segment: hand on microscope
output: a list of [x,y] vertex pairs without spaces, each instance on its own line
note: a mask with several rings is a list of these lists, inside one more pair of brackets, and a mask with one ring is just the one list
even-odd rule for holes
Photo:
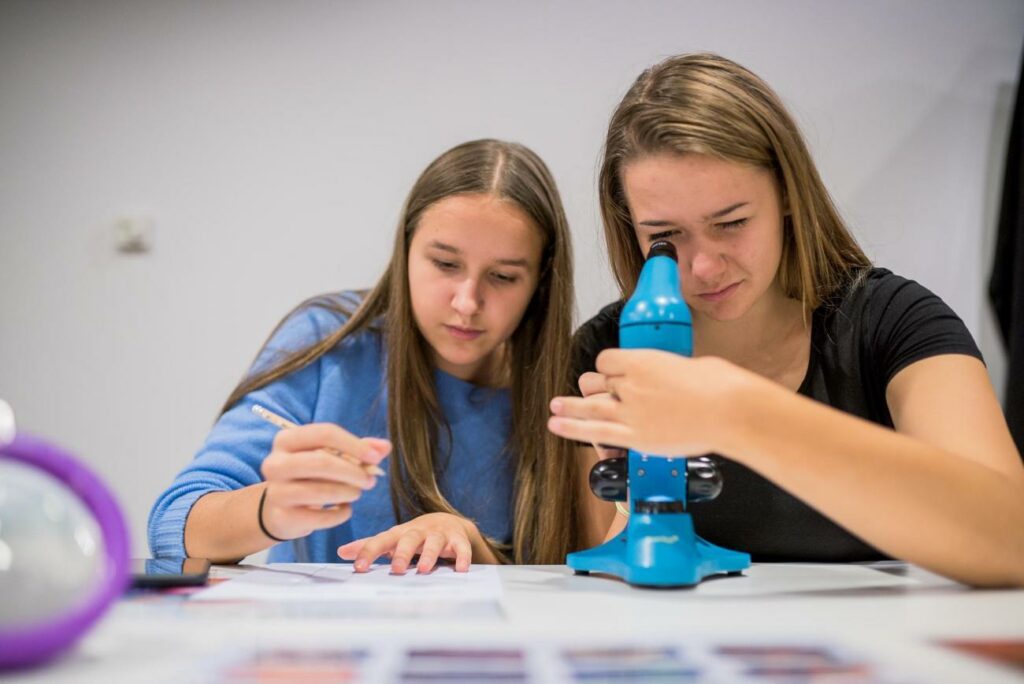
[[699,455],[711,452],[727,455],[734,451],[733,442],[742,414],[742,398],[747,387],[767,381],[727,361],[713,357],[689,358],[676,354],[646,349],[607,349],[597,357],[597,372],[580,377],[580,386],[585,397],[556,397],[550,404],[552,415],[547,425],[553,433],[569,439],[631,449],[646,453]]
[[[606,376],[597,372],[586,372],[578,379],[578,384],[582,397],[602,397],[606,399],[612,397],[606,385]],[[600,460],[624,456],[626,450],[618,447],[592,442],[592,444]]]

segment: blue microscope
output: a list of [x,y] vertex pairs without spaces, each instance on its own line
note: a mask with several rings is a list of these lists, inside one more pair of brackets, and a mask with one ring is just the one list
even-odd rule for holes
[[[629,451],[627,456],[599,461],[590,472],[590,486],[596,496],[608,501],[630,501],[632,510],[626,527],[618,536],[598,547],[569,554],[566,562],[577,574],[602,573],[620,577],[632,585],[656,587],[694,586],[708,576],[722,573],[737,574],[750,566],[750,555],[710,544],[696,535],[691,515],[685,511],[687,502],[707,501],[716,497],[722,489],[722,478],[714,463],[708,458],[666,457]],[[651,247],[634,293],[625,306],[620,317],[620,347],[657,349],[692,356],[693,346],[691,313],[681,295],[676,249],[670,241],[657,241]]]

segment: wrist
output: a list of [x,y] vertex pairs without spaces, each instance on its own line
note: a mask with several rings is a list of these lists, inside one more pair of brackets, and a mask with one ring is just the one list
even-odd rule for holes
[[726,418],[718,423],[719,428],[713,438],[716,452],[733,460],[743,463],[746,455],[750,453],[757,439],[758,432],[764,421],[764,408],[777,399],[772,392],[780,390],[775,385],[752,372],[724,361],[729,365],[728,371],[720,374],[723,380],[720,386],[718,415]]
[[289,540],[276,536],[270,532],[266,526],[265,513],[265,503],[268,487],[264,487],[260,495],[257,511],[257,520],[260,530],[264,536],[276,543],[284,542]]

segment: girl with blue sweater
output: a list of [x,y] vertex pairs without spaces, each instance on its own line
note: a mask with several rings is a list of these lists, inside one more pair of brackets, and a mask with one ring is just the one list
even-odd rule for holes
[[[576,465],[569,445],[544,430],[547,400],[569,387],[568,348],[572,322],[572,256],[567,222],[551,173],[535,154],[520,145],[481,139],[452,148],[429,165],[412,188],[400,219],[389,266],[372,290],[318,296],[302,304],[278,326],[242,383],[235,389],[201,450],[156,502],[149,519],[149,539],[154,556],[204,556],[220,562],[235,561],[270,547],[269,561],[327,562],[345,558],[364,571],[378,556],[391,555],[393,571],[404,572],[418,553],[418,571],[430,571],[440,557],[453,560],[458,571],[475,562],[560,563],[578,545]],[[251,412],[257,404],[298,425],[281,431]],[[368,465],[385,469],[385,478],[371,476]]]

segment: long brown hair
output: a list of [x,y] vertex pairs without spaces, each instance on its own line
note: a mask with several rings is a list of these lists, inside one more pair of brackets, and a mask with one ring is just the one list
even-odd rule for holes
[[777,277],[785,295],[801,301],[805,318],[826,298],[871,263],[842,221],[794,121],[778,97],[764,81],[740,65],[713,53],[674,56],[649,68],[638,77],[613,113],[608,130],[599,179],[600,203],[611,264],[623,297],[633,293],[644,260],[635,236],[623,188],[622,173],[625,164],[642,156],[667,152],[679,154],[697,153],[768,169],[774,174],[785,208],[782,257]]
[[580,546],[576,465],[571,444],[545,430],[549,399],[572,388],[568,359],[573,322],[573,268],[570,231],[555,183],[544,162],[528,148],[512,143],[487,139],[460,144],[441,155],[423,171],[408,195],[395,236],[393,252],[386,271],[355,311],[344,311],[329,297],[316,297],[299,306],[321,306],[349,315],[345,324],[324,339],[288,355],[269,368],[244,379],[228,398],[224,412],[247,394],[313,362],[350,335],[371,329],[382,330],[387,353],[388,430],[395,448],[391,458],[391,499],[398,522],[431,512],[458,513],[439,490],[438,475],[445,455],[438,453],[439,435],[449,429],[436,394],[430,348],[413,319],[407,272],[409,248],[420,217],[432,205],[447,197],[463,194],[490,194],[514,203],[530,217],[544,237],[539,283],[521,321],[509,340],[507,358],[512,402],[512,430],[505,453],[516,460],[513,544],[510,550],[494,545],[502,559],[521,563],[554,564],[563,562],[566,553]]

